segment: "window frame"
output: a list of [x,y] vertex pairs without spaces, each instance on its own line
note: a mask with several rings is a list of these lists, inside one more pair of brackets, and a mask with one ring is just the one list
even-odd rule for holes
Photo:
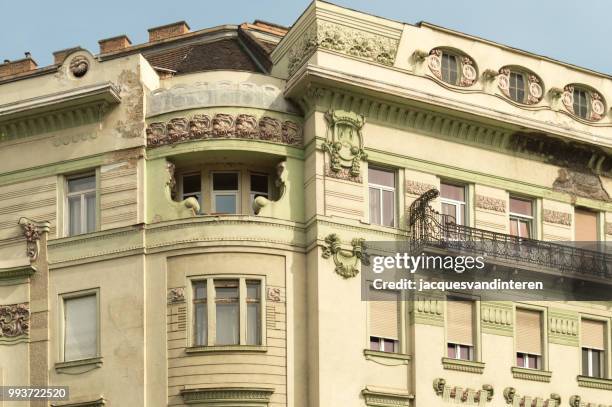
[[[525,368],[522,366],[518,366],[518,354],[535,356],[539,356],[539,369],[531,369],[538,371],[548,371],[548,353],[549,349],[548,344],[548,311],[546,307],[537,306],[523,303],[513,303],[513,347],[515,367]],[[541,340],[541,355],[537,355],[517,351],[517,310],[519,309],[530,311],[541,312],[541,322],[540,326]]]
[[[187,311],[189,320],[187,332],[187,348],[193,348],[206,350],[227,349],[234,349],[265,348],[267,344],[266,311],[266,275],[226,274],[216,274],[214,275],[193,275],[188,277],[188,285],[189,289],[185,290],[187,295]],[[214,280],[238,280],[239,304],[239,339],[238,344],[222,345],[216,344],[216,304]],[[260,311],[259,315],[260,327],[260,344],[247,344],[247,329],[247,281],[258,281],[260,285]],[[206,308],[207,314],[207,342],[204,346],[196,344],[196,325],[194,299],[194,294],[195,284],[206,280],[207,296]]]
[[[587,89],[582,87],[577,87],[575,85],[572,94],[572,109],[575,116],[584,120],[589,120],[591,113],[591,91]],[[583,116],[576,110],[576,106],[577,102],[576,93],[584,93],[585,104],[584,109],[585,107],[585,115]],[[578,107],[581,107],[580,103],[578,103]]]
[[[508,76],[508,90],[509,98],[513,101],[517,103],[523,104],[527,104],[527,98],[529,94],[529,81],[526,73],[520,70],[510,69]],[[522,88],[523,96],[521,100],[513,97],[513,92],[512,79],[513,75],[516,76],[521,76],[523,84]],[[514,89],[518,90],[519,88],[515,85]]]
[[[269,200],[271,199],[271,190],[272,192],[271,184],[270,175],[268,174],[255,171],[248,171],[249,189],[249,201],[251,214],[254,214],[253,203],[257,194],[257,196],[262,196]],[[253,175],[258,176],[265,176],[267,180],[267,187],[268,191],[264,193],[261,191],[255,191],[252,186],[251,178]]]
[[593,350],[599,350],[597,349],[584,347],[582,341],[582,321],[585,320],[600,322],[604,323],[604,349],[600,350],[603,354],[601,360],[602,364],[601,365],[602,372],[600,377],[592,376],[586,376],[588,377],[604,379],[608,380],[612,377],[612,373],[610,363],[610,358],[612,354],[610,351],[612,335],[611,328],[611,319],[602,316],[587,314],[581,314],[579,320],[580,331],[579,333],[580,365],[579,373],[583,376],[584,368],[582,364],[582,349]]
[[[445,345],[443,356],[455,360],[467,360],[465,359],[451,358],[448,355],[448,348],[450,344],[457,345],[469,348],[468,352],[472,358],[466,361],[478,362],[482,362],[481,323],[481,302],[479,297],[471,295],[460,293],[449,292],[444,299],[444,347]],[[449,301],[468,301],[472,302],[473,321],[472,332],[473,345],[472,346],[450,342],[448,336],[448,305]]]
[[[450,185],[463,188],[464,192],[464,202],[448,198],[444,198],[440,195],[441,210],[442,208],[442,204],[446,204],[455,206],[455,221],[457,225],[463,225],[467,226],[468,220],[468,202],[469,194],[468,185],[444,180],[440,180],[440,191],[442,184]],[[462,223],[456,222],[458,213],[462,213]],[[461,205],[464,207],[461,210]]]
[[[406,330],[409,325],[407,321],[408,315],[408,310],[406,306],[407,298],[407,293],[403,290],[382,290],[396,292],[398,299],[397,303],[398,321],[398,340],[396,341],[390,338],[379,337],[371,334],[371,321],[372,317],[369,304],[369,288],[374,281],[368,279],[367,284],[368,287],[366,291],[367,300],[362,302],[364,303],[366,316],[366,344],[364,348],[367,351],[382,352],[391,355],[406,355],[408,351],[407,341],[408,337]],[[373,337],[379,339],[379,349],[384,348],[384,341],[395,341],[395,348],[394,352],[389,352],[382,350],[375,350],[371,349],[371,341]]]
[[[461,67],[461,63],[460,59],[462,56],[457,53],[450,52],[446,49],[441,49],[440,62],[440,80],[445,83],[455,86],[459,86],[460,81],[462,76]],[[455,70],[455,75],[456,77],[454,82],[449,81],[445,80],[445,67],[444,60],[446,55],[447,59],[451,56],[454,60]],[[449,79],[452,77],[450,70],[448,73]]]
[[[212,214],[225,215],[236,215],[241,214],[242,207],[241,182],[241,177],[242,171],[238,170],[211,170],[210,173],[211,206]],[[237,190],[214,190],[214,178],[215,174],[236,174],[237,178]],[[235,197],[236,205],[236,209],[234,213],[223,213],[217,212],[216,205],[216,197],[219,195],[232,195]]]
[[[77,236],[98,231],[99,227],[98,214],[99,216],[99,176],[98,176],[97,170],[72,174],[68,175],[64,175],[63,186],[63,200],[64,208],[63,212],[64,220],[64,236],[67,237]],[[74,234],[70,233],[71,226],[70,217],[70,198],[74,197],[80,195],[81,213],[80,219],[81,225],[81,232]],[[75,179],[90,178],[91,176],[94,180],[94,188],[83,191],[74,192],[70,192],[70,181]],[[87,213],[86,196],[93,195],[95,203],[94,214],[93,212],[94,224],[94,229],[90,231],[87,230]]]
[[[196,196],[201,209],[203,206],[203,190],[202,186],[203,180],[202,171],[190,171],[192,172],[187,172],[179,174],[179,194],[181,201],[186,199],[189,197],[185,195]],[[195,193],[184,193],[184,178],[186,177],[193,176],[198,174],[200,177],[200,187],[199,192]]]
[[[369,166],[367,170],[372,169],[393,173],[394,179],[394,187],[372,183],[368,178],[367,192],[368,190],[368,211],[370,211],[370,188],[378,189],[380,204],[379,212],[381,223],[376,223],[372,221],[372,215],[370,212],[368,222],[372,224],[385,227],[397,227],[398,223],[397,217],[397,200],[398,170],[375,166]],[[393,207],[392,211],[393,215],[393,225],[391,226],[383,224],[384,209],[383,200],[383,191],[392,192],[394,197],[392,199]]]
[[[100,287],[63,293],[58,294],[58,304],[59,308],[58,317],[58,360],[60,364],[83,361],[87,361],[93,359],[101,358],[101,344],[102,340],[101,329],[101,324],[100,291]],[[65,343],[66,337],[65,333],[66,325],[65,321],[66,315],[66,309],[65,302],[74,299],[88,297],[90,296],[95,296],[96,298],[96,345],[96,354],[88,358],[80,359],[65,360]]]
[[[537,202],[535,199],[528,197],[524,197],[510,194],[508,200],[508,217],[509,221],[508,225],[510,234],[511,229],[510,225],[513,220],[517,222],[517,235],[511,235],[521,239],[535,239],[536,232],[535,229],[535,217],[534,213],[537,209]],[[515,199],[524,201],[528,201],[531,203],[532,215],[528,216],[523,214],[511,212],[510,209],[510,204],[512,199]],[[528,223],[529,236],[520,236],[520,222],[522,221]]]

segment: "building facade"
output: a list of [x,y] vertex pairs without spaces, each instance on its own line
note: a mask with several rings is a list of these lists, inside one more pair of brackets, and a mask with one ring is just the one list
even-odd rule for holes
[[[458,231],[474,240],[527,248],[510,260],[518,273],[524,268],[608,285],[607,255],[559,242],[577,241],[602,242],[612,239],[612,114],[606,100],[612,100],[612,77],[425,23],[410,26],[315,0],[289,29],[260,21],[193,31],[183,22],[150,29],[148,43],[133,45],[125,35],[101,40],[98,55],[79,47],[54,53],[54,65],[38,68],[31,56],[0,65],[0,386],[69,386],[70,400],[29,402],[33,406],[419,406],[612,406],[611,303],[603,301],[484,301],[440,295],[405,301],[395,292],[386,292],[394,301],[362,300],[360,273],[368,242],[407,241]],[[548,253],[556,251],[567,256],[563,270]],[[28,403],[3,400],[0,406],[20,406]],[[582,258],[595,258],[587,268]],[[438,217],[446,222],[421,222]]]

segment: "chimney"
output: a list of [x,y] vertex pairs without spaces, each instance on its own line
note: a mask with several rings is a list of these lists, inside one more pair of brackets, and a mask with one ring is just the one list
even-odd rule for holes
[[74,52],[79,51],[84,49],[79,46],[75,46],[77,47],[73,47],[53,52],[54,62],[54,64],[58,65],[62,64],[68,55]]
[[127,35],[119,35],[111,38],[103,39],[98,41],[100,49],[100,54],[103,54],[117,51],[125,49],[131,46],[131,42]]
[[190,28],[188,24],[184,21],[181,21],[173,23],[148,29],[149,35],[149,42],[155,42],[182,35],[189,32]]
[[0,64],[0,78],[19,74],[31,71],[36,69],[37,65],[35,61],[31,58],[31,54],[28,52],[25,53],[25,58],[19,60],[13,61],[7,60],[5,59],[3,64]]

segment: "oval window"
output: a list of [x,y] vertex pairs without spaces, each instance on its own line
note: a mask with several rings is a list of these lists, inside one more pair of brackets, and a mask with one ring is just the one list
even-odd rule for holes
[[585,120],[594,121],[600,120],[604,115],[606,110],[605,106],[605,102],[601,94],[591,88],[584,85],[574,84],[565,86],[562,98],[563,103],[567,110],[574,115]]
[[456,86],[467,87],[471,86],[475,83],[478,76],[474,61],[468,56],[457,51],[440,48],[437,48],[430,51],[428,62],[429,69],[436,77],[446,83]]
[[515,102],[528,105],[537,104],[542,98],[544,93],[543,91],[542,82],[536,74],[524,68],[507,66],[499,69],[498,82],[498,86],[504,95]]

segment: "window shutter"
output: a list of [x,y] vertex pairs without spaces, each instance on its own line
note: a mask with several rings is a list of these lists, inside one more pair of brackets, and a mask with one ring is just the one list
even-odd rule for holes
[[516,348],[517,352],[532,354],[537,355],[541,355],[542,351],[542,313],[538,311],[520,309],[516,309]]
[[582,319],[581,324],[581,335],[582,347],[601,350],[605,350],[605,329],[606,325],[605,322],[585,319]]
[[380,337],[395,340],[399,340],[399,313],[398,292],[370,289],[369,302],[369,314],[370,336]]
[[447,303],[447,341],[451,343],[473,346],[474,318],[473,314],[474,308],[474,302],[468,301],[449,300]]
[[584,210],[576,209],[575,212],[575,241],[588,241],[593,242],[598,240],[597,235],[597,214],[594,212]]

